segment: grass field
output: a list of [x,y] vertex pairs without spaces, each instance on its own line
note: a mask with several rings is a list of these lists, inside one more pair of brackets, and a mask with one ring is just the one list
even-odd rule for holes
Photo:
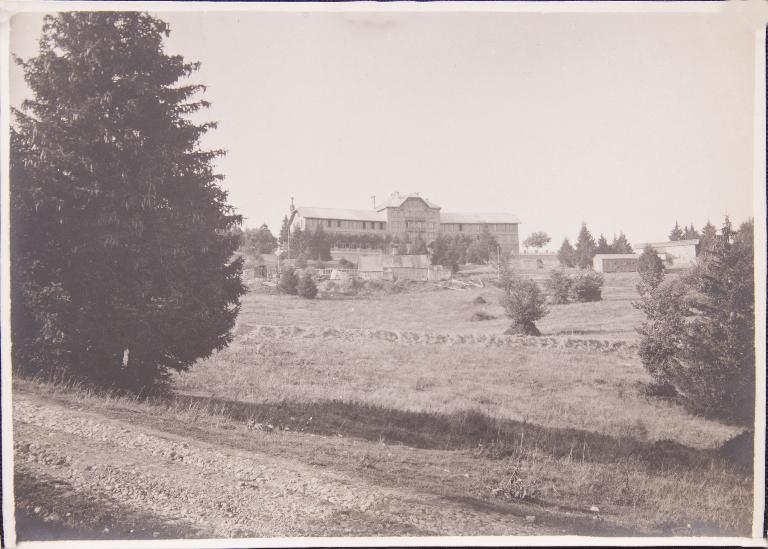
[[[718,446],[741,431],[737,428],[691,415],[673,401],[647,397],[642,389],[650,380],[637,358],[616,353],[534,348],[501,348],[478,345],[407,345],[376,340],[364,341],[294,337],[263,339],[248,336],[254,326],[266,324],[404,330],[452,334],[501,334],[509,324],[498,305],[498,289],[488,287],[462,291],[434,289],[376,297],[306,300],[291,296],[254,292],[245,296],[232,345],[173,378],[176,397],[163,402],[140,402],[124,398],[105,398],[63,388],[19,381],[16,390],[45,392],[86,407],[135,414],[136,420],[201,437],[222,444],[251,444],[263,451],[389,487],[414,489],[477,509],[502,507],[522,517],[531,515],[565,533],[615,535],[750,535],[753,476],[720,457]],[[538,323],[544,335],[634,341],[641,317],[633,307],[635,276],[607,275],[603,302],[553,306],[550,315]],[[495,321],[470,321],[472,314],[480,310],[499,316]],[[488,303],[473,304],[480,294]]]
[[[257,324],[408,330],[441,333],[501,333],[509,325],[498,305],[498,289],[490,287],[465,291],[423,291],[370,298],[345,298],[309,301],[290,296],[253,293],[246,296],[233,345],[176,378],[176,386],[191,402],[215,407],[226,416],[277,425],[297,432],[350,437],[370,446],[367,451],[380,470],[397,470],[411,482],[429,483],[429,460],[407,448],[426,450],[448,470],[461,469],[483,471],[481,483],[451,490],[456,498],[463,493],[486,500],[499,499],[490,487],[503,483],[513,469],[517,483],[530,483],[543,505],[609,508],[616,525],[653,532],[747,533],[751,518],[751,478],[718,458],[716,448],[740,429],[690,415],[674,402],[646,397],[642,388],[650,379],[637,358],[614,354],[550,349],[503,349],[468,345],[447,346],[435,345],[409,346],[378,341],[360,342],[295,338],[262,341],[241,337]],[[607,275],[603,302],[552,306],[550,315],[538,323],[543,334],[632,341],[641,316],[630,304],[635,297],[635,275]],[[399,447],[408,466],[391,463],[384,457],[391,448]],[[499,319],[474,323],[468,319],[480,309]],[[488,301],[484,306],[472,303],[479,294]],[[445,478],[432,488],[445,490]]]
[[[291,296],[252,292],[245,296],[237,328],[237,334],[247,333],[253,324],[265,324],[406,330],[422,332],[501,334],[510,324],[499,304],[500,290],[491,286],[460,291],[430,287],[433,291],[410,292],[378,298],[339,298],[318,300],[300,300]],[[635,329],[642,320],[642,314],[631,305],[638,297],[634,287],[637,277],[633,274],[620,273],[606,277],[602,302],[550,306],[550,313],[537,324],[543,335],[563,335],[610,340],[635,340],[637,335]],[[480,311],[493,315],[497,319],[477,322],[470,322],[472,314]],[[474,305],[473,300],[480,295],[487,301],[487,305]]]

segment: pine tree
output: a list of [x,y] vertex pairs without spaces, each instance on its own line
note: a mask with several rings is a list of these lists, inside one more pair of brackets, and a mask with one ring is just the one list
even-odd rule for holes
[[617,254],[633,254],[633,249],[626,236],[622,231],[617,238],[615,236],[611,245],[612,253]]
[[691,224],[690,227],[684,227],[683,239],[688,240],[695,239],[699,239],[700,237],[699,233],[695,228],[693,224]]
[[669,238],[670,241],[678,241],[683,239],[684,235],[684,234],[679,225],[677,221],[676,221],[674,227],[670,233]]
[[595,254],[608,254],[613,253],[612,249],[608,242],[606,238],[602,233],[599,237],[597,243],[595,250]]
[[575,267],[576,263],[575,251],[573,247],[569,242],[568,238],[565,238],[557,254],[558,259],[561,267]]
[[166,380],[172,370],[187,370],[196,360],[228,345],[244,288],[240,280],[241,262],[231,260],[239,239],[232,230],[241,220],[228,204],[211,164],[223,152],[200,150],[199,140],[216,123],[193,123],[188,117],[209,105],[196,97],[204,86],[179,83],[194,73],[199,66],[163,52],[163,39],[170,34],[166,22],[139,12],[67,12],[45,18],[38,57],[18,61],[33,95],[15,115],[16,126],[12,138],[12,181],[13,315],[14,365],[25,371],[48,372],[57,369],[79,378],[137,391]]
[[711,252],[714,247],[717,237],[717,231],[714,225],[708,220],[704,227],[702,229],[699,245],[699,254],[702,255]]
[[586,223],[582,223],[582,226],[578,236],[575,252],[576,265],[580,268],[591,268],[593,258],[595,254],[596,245],[593,237],[587,228]]

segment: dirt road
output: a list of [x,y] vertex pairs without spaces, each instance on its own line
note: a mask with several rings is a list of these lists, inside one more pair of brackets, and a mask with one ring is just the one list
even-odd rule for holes
[[85,525],[110,537],[261,537],[290,536],[513,535],[556,534],[543,525],[533,524],[518,516],[463,505],[434,494],[403,488],[387,488],[353,476],[313,466],[309,455],[306,463],[231,445],[214,445],[195,438],[148,427],[128,417],[116,417],[74,407],[37,395],[17,392],[14,396],[15,454],[18,505],[26,516],[33,513],[69,528]]

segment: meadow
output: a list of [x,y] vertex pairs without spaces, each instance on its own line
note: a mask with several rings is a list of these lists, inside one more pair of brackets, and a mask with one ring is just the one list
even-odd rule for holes
[[[647,396],[645,389],[651,380],[633,352],[590,351],[566,348],[503,347],[480,344],[414,344],[370,338],[306,337],[306,331],[286,330],[278,337],[267,337],[256,328],[265,325],[407,331],[437,334],[502,334],[509,322],[498,303],[499,290],[493,286],[452,291],[425,284],[409,284],[399,293],[362,296],[337,296],[311,300],[274,293],[259,284],[245,296],[231,345],[172,378],[172,395],[144,400],[38,380],[14,380],[15,395],[34,397],[43,395],[49,402],[168,437],[283,460],[347,481],[397,491],[410,502],[440,501],[467,514],[500,513],[545,533],[600,535],[750,535],[752,515],[752,471],[725,458],[720,446],[742,430],[690,414],[673,400]],[[549,315],[538,323],[544,336],[636,342],[636,327],[643,317],[634,309],[636,275],[606,275],[602,302],[551,306]],[[472,321],[478,310],[494,316],[494,320]]]
[[[267,324],[311,327],[385,329],[440,333],[502,333],[508,324],[498,303],[499,289],[489,286],[461,291],[422,287],[394,295],[309,300],[257,291],[246,295],[233,344],[173,380],[181,401],[229,417],[302,435],[311,434],[342,438],[373,465],[356,469],[356,474],[382,476],[384,483],[397,477],[442,493],[496,503],[504,501],[537,506],[554,513],[600,508],[600,520],[631,532],[691,534],[748,533],[751,520],[752,475],[722,459],[717,449],[740,429],[689,414],[673,400],[648,397],[644,390],[650,379],[636,356],[562,349],[494,348],[477,345],[406,345],[374,340],[310,339],[299,336],[270,339],[247,336],[254,326]],[[631,274],[607,275],[602,302],[551,306],[549,315],[538,323],[543,335],[634,341],[641,316],[632,306],[636,276]],[[473,483],[466,476],[434,475],[433,466],[449,471],[472,471]],[[496,316],[496,320],[470,321],[477,310]],[[337,466],[341,456],[336,449],[325,457]],[[474,302],[481,295],[487,303]]]

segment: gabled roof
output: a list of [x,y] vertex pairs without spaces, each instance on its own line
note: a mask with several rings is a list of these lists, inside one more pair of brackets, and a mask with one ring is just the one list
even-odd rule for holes
[[297,208],[298,214],[305,218],[329,219],[338,220],[373,221],[381,221],[386,222],[386,215],[372,210],[356,210],[328,208],[304,207],[302,206]]
[[442,212],[440,216],[440,224],[451,223],[482,224],[485,223],[508,224],[519,224],[520,220],[515,215],[507,213],[458,213]]
[[425,202],[429,208],[438,209],[441,207],[416,193],[411,193],[407,195],[403,195],[395,194],[383,203],[376,206],[376,210],[379,211],[389,207],[400,207],[404,201],[410,198],[417,198]]

